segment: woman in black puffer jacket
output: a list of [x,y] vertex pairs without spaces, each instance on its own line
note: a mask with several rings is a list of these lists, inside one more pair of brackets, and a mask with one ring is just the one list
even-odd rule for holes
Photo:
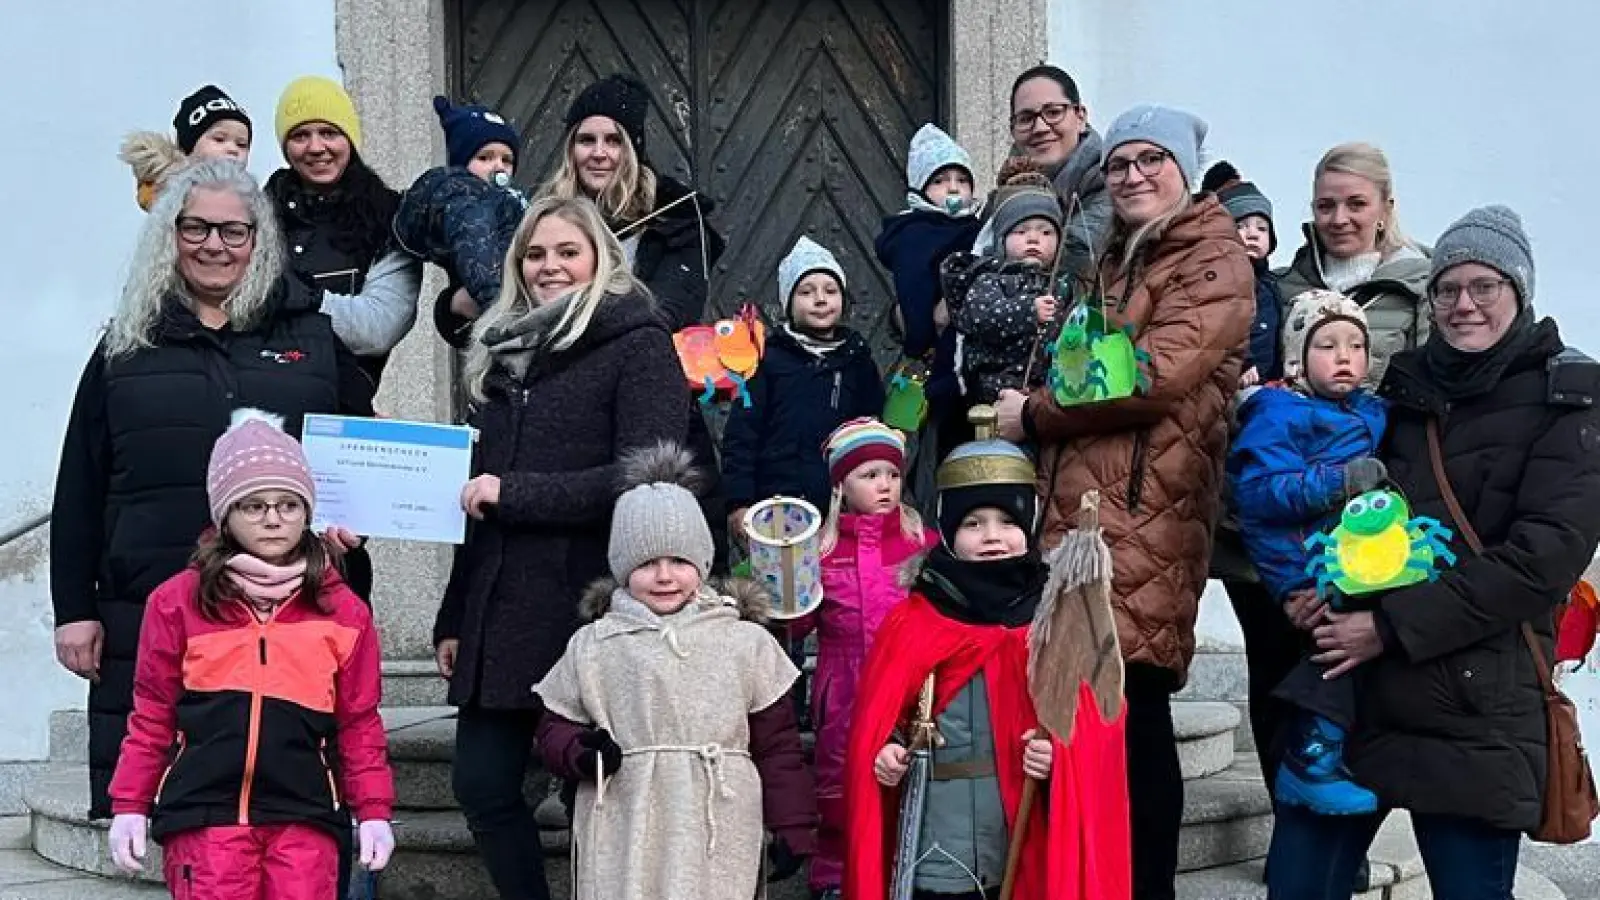
[[[1519,217],[1502,206],[1473,211],[1446,230],[1434,251],[1428,288],[1434,330],[1425,346],[1395,356],[1380,391],[1391,403],[1391,424],[1381,458],[1416,516],[1432,517],[1456,533],[1450,545],[1460,560],[1435,580],[1392,591],[1366,611],[1327,614],[1314,634],[1333,675],[1358,678],[1359,720],[1346,752],[1354,780],[1376,792],[1382,807],[1376,816],[1323,817],[1287,806],[1278,810],[1269,867],[1271,897],[1298,900],[1344,897],[1387,808],[1409,809],[1435,897],[1452,900],[1511,897],[1520,836],[1540,824],[1546,769],[1546,721],[1541,685],[1521,626],[1531,625],[1546,666],[1553,660],[1552,615],[1591,561],[1600,531],[1600,365],[1564,346],[1553,320],[1535,321],[1532,309],[1534,269]],[[1437,425],[1445,475],[1468,521],[1456,521],[1445,502],[1431,461],[1429,429]],[[1470,525],[1486,549],[1476,556],[1461,533]]]

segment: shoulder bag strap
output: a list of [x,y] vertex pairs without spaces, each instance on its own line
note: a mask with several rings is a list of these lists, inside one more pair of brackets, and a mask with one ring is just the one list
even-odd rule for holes
[[[1430,417],[1426,424],[1427,441],[1431,465],[1442,499],[1465,541],[1475,555],[1481,555],[1484,547],[1461,507],[1448,479],[1443,458],[1439,424],[1437,417]],[[1536,635],[1530,625],[1524,621],[1521,626],[1522,635],[1534,659],[1539,680],[1546,696],[1556,692],[1551,671]]]

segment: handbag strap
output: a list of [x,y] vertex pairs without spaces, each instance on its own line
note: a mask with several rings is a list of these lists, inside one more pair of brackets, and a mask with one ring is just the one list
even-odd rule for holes
[[[1447,509],[1462,536],[1475,555],[1481,555],[1485,547],[1466,516],[1449,482],[1444,463],[1439,423],[1437,417],[1430,417],[1425,425],[1430,460],[1435,480]],[[1525,621],[1521,626],[1522,635],[1535,661],[1537,674],[1546,696],[1554,695],[1556,691],[1550,668],[1534,631]]]

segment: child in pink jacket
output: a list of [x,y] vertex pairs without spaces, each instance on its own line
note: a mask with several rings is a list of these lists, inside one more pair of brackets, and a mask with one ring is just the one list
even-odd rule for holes
[[815,774],[821,825],[808,879],[814,895],[836,897],[842,881],[844,825],[843,768],[857,681],[877,629],[891,608],[908,596],[901,570],[940,540],[936,531],[924,527],[918,513],[900,501],[905,448],[901,434],[870,417],[847,421],[831,434],[824,448],[834,491],[822,537],[824,600],[819,611],[791,626],[797,638],[817,628],[819,653],[812,689],[811,708],[816,731]]

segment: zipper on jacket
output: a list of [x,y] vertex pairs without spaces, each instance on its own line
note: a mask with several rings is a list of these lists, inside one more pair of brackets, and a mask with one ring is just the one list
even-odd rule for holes
[[1146,456],[1149,438],[1149,429],[1139,431],[1136,437],[1132,455],[1132,462],[1127,493],[1127,508],[1129,512],[1137,512],[1142,498],[1144,471],[1146,467]]
[[831,398],[831,409],[838,411],[841,390],[842,370],[835,370],[833,377],[833,384]]
[[318,752],[325,772],[333,808],[336,812],[340,807],[340,802],[334,774],[327,758],[327,738],[321,738]]
[[275,617],[285,604],[280,604],[263,620],[255,619],[255,611],[246,609],[252,617],[258,638],[259,669],[251,685],[251,695],[244,765],[238,803],[238,825],[250,826],[249,812],[260,739],[261,720],[264,703],[262,684],[268,662],[267,633]]
[[184,900],[193,900],[194,896],[194,889],[192,865],[186,864],[182,868],[182,873],[185,889]]
[[152,803],[154,805],[158,805],[165,786],[186,749],[186,738],[184,732],[180,730],[176,732],[177,749],[159,781]]

